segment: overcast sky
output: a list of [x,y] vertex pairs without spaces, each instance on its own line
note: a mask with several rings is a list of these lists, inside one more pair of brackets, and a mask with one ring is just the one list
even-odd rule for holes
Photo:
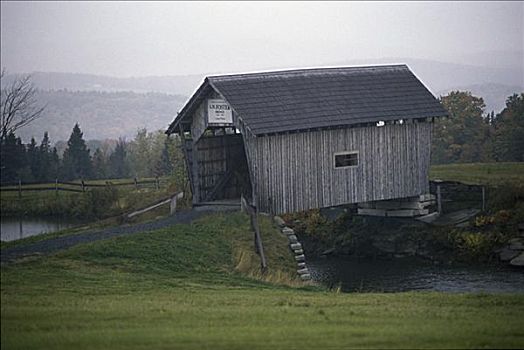
[[221,2],[161,2],[157,3],[121,2],[11,2],[1,1],[1,65],[11,72],[55,71],[100,74],[116,76],[172,75],[208,72],[228,72],[253,71],[274,68],[311,66],[365,58],[404,57],[422,58],[463,63],[475,63],[474,58],[495,51],[509,51],[522,53],[524,44],[524,2],[434,2],[430,3],[404,2],[387,3],[383,2],[284,3],[258,2],[233,3]]

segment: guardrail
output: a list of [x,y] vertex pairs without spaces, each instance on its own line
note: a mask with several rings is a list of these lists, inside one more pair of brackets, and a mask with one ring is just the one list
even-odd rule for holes
[[183,192],[178,192],[168,197],[162,199],[158,201],[152,205],[140,209],[126,215],[124,216],[128,219],[141,214],[149,211],[169,203],[170,205],[170,214],[172,215],[176,212],[177,202],[178,200],[183,198],[184,194]]

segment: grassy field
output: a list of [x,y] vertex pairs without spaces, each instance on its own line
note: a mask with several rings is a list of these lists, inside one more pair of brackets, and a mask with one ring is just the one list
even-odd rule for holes
[[430,180],[438,179],[446,181],[457,181],[469,184],[475,184],[496,185],[505,182],[520,184],[524,184],[524,162],[516,163],[470,163],[458,164],[436,165],[431,166],[430,171]]
[[237,214],[219,214],[204,218],[191,225],[178,225],[168,229],[87,244],[47,257],[36,257],[1,267],[1,349],[254,349],[293,348],[307,349],[330,348],[458,348],[505,347],[522,348],[524,344],[522,317],[524,310],[524,295],[448,294],[438,293],[360,294],[341,294],[296,281],[293,259],[286,246],[286,239],[279,234],[267,217],[261,217],[264,244],[268,253],[269,273],[260,275],[258,258],[254,253],[247,215]]

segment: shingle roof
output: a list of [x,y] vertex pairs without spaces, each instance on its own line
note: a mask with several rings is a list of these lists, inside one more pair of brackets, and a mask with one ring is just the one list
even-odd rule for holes
[[324,68],[248,74],[213,76],[207,78],[197,92],[183,109],[168,131],[203,98],[202,93],[208,89],[207,83],[224,97],[251,132],[256,135],[317,128],[321,128],[390,120],[447,116],[448,114],[427,88],[419,81],[406,65],[390,65],[388,66]]

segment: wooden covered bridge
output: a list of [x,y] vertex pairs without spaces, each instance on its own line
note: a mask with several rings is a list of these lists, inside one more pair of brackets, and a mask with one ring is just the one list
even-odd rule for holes
[[428,179],[432,125],[435,118],[448,115],[440,103],[405,65],[383,66],[308,69],[207,77],[170,125],[166,134],[178,133],[181,137],[192,191],[194,204],[210,201],[246,197],[259,211],[277,214],[356,203],[409,197],[429,193]]

